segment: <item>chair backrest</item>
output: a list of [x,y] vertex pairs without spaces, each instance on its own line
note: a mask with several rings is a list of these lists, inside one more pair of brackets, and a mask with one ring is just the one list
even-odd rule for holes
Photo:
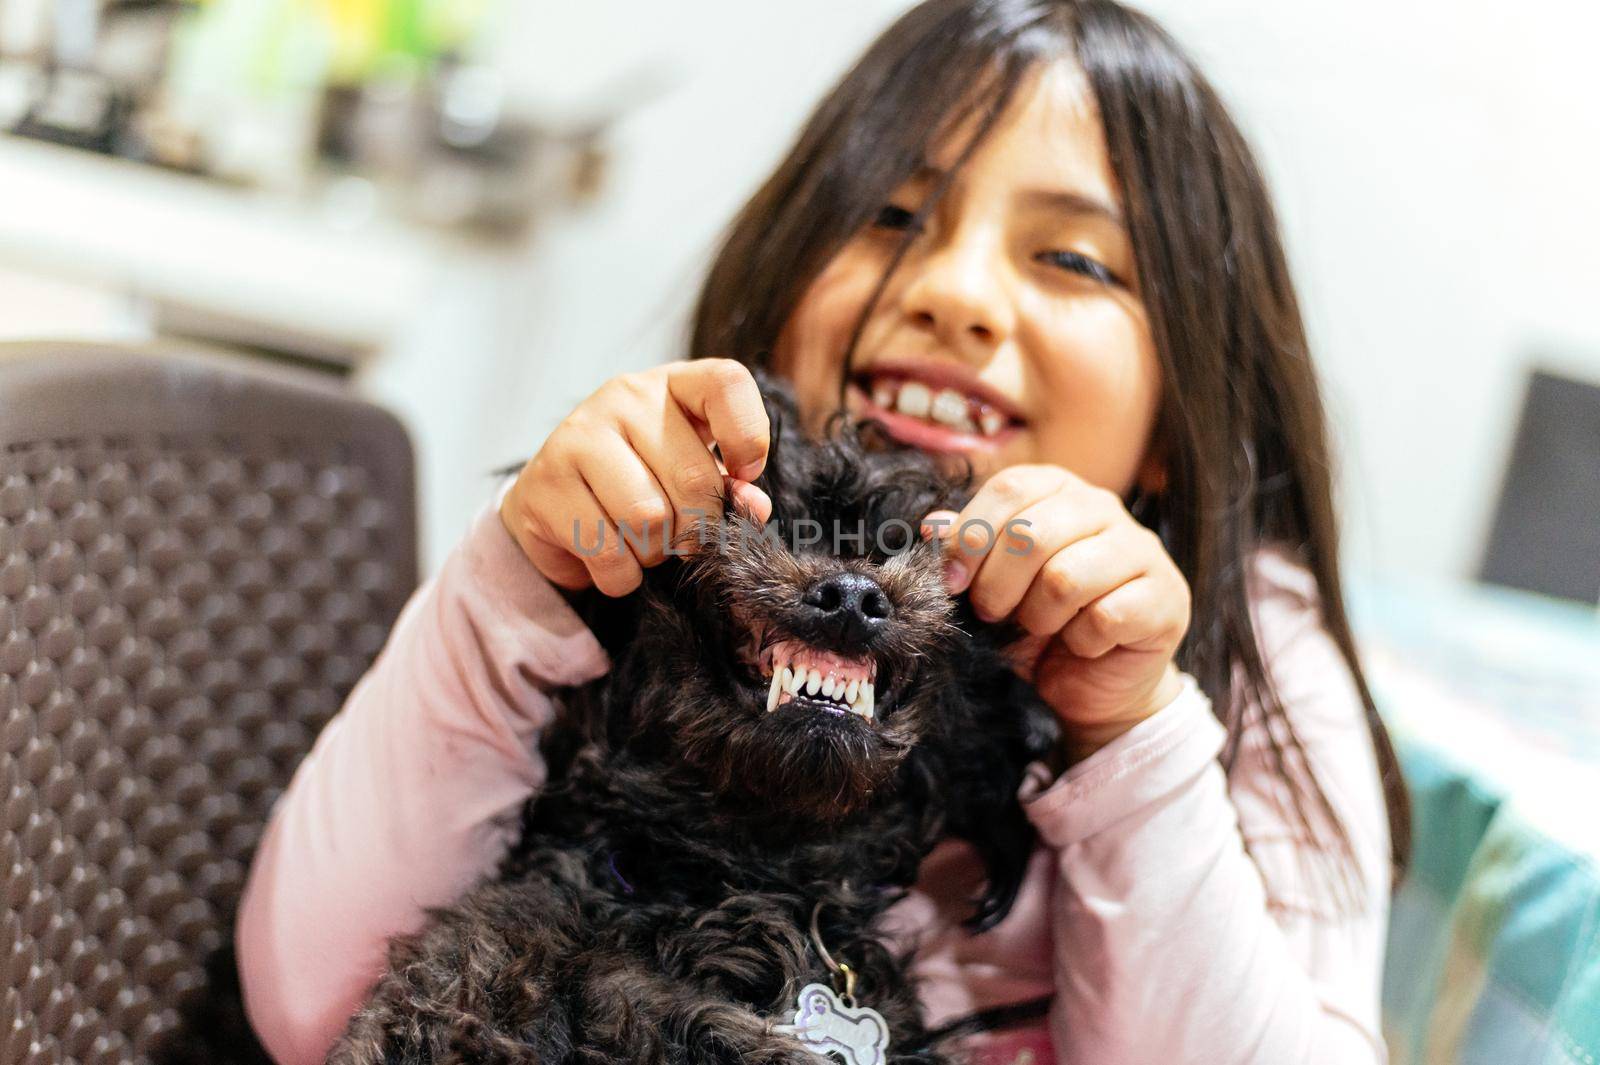
[[1537,370],[1531,376],[1480,572],[1484,581],[1593,604],[1600,600],[1600,386]]
[[304,375],[248,370],[234,361],[73,345],[0,347],[0,1063],[125,1063],[266,1061],[242,1020],[231,950],[233,922],[248,863],[272,804],[317,733],[373,658],[416,579],[414,472],[408,437],[393,416]]

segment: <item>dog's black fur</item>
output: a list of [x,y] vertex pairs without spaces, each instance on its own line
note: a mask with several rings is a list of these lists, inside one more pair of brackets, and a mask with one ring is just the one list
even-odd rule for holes
[[[522,838],[495,876],[449,908],[431,911],[429,927],[391,943],[390,967],[329,1058],[334,1063],[715,1063],[817,1065],[813,1053],[770,1026],[790,1022],[798,989],[831,977],[807,933],[816,906],[827,951],[858,972],[857,998],[886,1017],[890,1063],[944,1061],[922,1022],[908,961],[886,945],[877,920],[916,878],[922,857],[945,835],[968,839],[987,863],[988,886],[967,924],[981,931],[1008,912],[1034,841],[1015,797],[1025,766],[1055,742],[1055,719],[1002,658],[1011,633],[981,624],[942,588],[940,557],[913,532],[923,513],[962,502],[966,485],[941,476],[926,456],[891,445],[876,427],[840,424],[820,443],[803,436],[790,397],[766,383],[774,446],[760,483],[775,503],[769,534],[731,507],[702,529],[692,552],[648,570],[643,588],[623,599],[584,598],[585,616],[612,656],[607,677],[566,694],[560,719],[541,740],[550,780],[524,811]],[[762,655],[781,638],[876,660],[880,693],[874,722],[790,702],[769,714]],[[867,575],[881,587],[891,613],[869,632],[817,606],[818,581],[842,572]],[[821,524],[822,544],[795,550],[807,518]],[[865,539],[831,554],[834,524]]]

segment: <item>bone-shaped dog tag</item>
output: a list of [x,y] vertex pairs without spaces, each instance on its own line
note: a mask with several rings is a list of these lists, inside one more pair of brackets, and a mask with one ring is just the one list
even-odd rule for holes
[[884,1065],[888,1042],[887,1024],[878,1012],[868,1007],[845,1005],[829,986],[819,983],[811,983],[802,988],[798,996],[793,1025],[775,1026],[775,1030],[792,1033],[814,1054],[825,1058],[830,1051],[839,1053],[851,1065]]

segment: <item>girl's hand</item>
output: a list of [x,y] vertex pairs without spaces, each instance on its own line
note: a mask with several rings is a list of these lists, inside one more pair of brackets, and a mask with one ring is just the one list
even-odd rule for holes
[[[552,432],[536,455],[525,465],[499,507],[502,521],[533,564],[553,583],[572,590],[593,585],[609,596],[625,595],[642,583],[643,569],[661,562],[673,537],[699,515],[720,514],[723,484],[762,522],[771,514],[771,501],[750,482],[761,473],[768,455],[770,426],[755,380],[745,365],[724,358],[676,362],[612,379],[587,398]],[[721,451],[721,462],[709,449],[714,442]],[[621,526],[631,533],[624,541]]]
[[1010,618],[1027,631],[1016,647],[1018,671],[1031,681],[1065,724],[1068,757],[1078,761],[1168,704],[1182,685],[1173,658],[1190,622],[1190,592],[1186,581],[1156,535],[1136,522],[1115,494],[1087,483],[1067,470],[1051,465],[1018,465],[1001,470],[984,483],[960,514],[938,510],[924,519],[923,534],[947,537],[947,582],[954,594],[966,589],[975,613],[986,622]]

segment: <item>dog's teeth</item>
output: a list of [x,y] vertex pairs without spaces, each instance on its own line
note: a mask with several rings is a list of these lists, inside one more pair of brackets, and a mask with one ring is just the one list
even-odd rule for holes
[[845,689],[845,701],[853,707],[856,702],[860,687],[860,683],[859,678],[852,678],[847,685]]
[[814,695],[819,691],[822,682],[822,678],[819,672],[815,668],[811,668],[808,673],[805,688],[806,694],[810,695]]
[[995,435],[1004,427],[1006,419],[1001,413],[991,408],[985,408],[982,412],[979,419],[979,425],[984,436],[991,437]]
[[897,409],[899,413],[914,417],[924,418],[928,416],[932,400],[931,392],[927,385],[917,381],[906,381],[901,385],[897,398]]
[[784,673],[784,689],[791,694],[797,694],[806,681],[806,675],[804,669],[796,670],[785,666]]
[[771,712],[776,709],[782,686],[782,671],[774,670],[767,700],[767,712]]
[[821,685],[820,693],[826,697],[832,698],[835,692],[836,680],[835,676],[830,673],[824,679]]
[[861,689],[861,713],[870,720],[873,716],[875,707],[875,694],[872,682],[865,682]]

